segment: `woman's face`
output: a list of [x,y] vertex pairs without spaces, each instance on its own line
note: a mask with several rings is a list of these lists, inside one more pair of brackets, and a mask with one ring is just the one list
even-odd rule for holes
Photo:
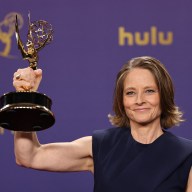
[[125,111],[130,121],[130,126],[139,125],[147,125],[156,122],[160,124],[161,107],[160,106],[160,97],[157,85],[155,81],[154,77],[150,71],[146,69],[136,68],[129,72],[124,82],[123,101]]

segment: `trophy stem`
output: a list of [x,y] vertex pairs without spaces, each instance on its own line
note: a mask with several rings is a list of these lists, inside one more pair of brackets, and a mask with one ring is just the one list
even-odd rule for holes
[[29,67],[33,69],[34,70],[38,69],[37,68],[37,62],[31,62]]

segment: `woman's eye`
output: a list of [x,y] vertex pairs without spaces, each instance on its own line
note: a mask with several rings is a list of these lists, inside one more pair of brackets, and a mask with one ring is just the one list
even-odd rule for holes
[[146,89],[146,93],[151,94],[157,92],[155,90],[151,89],[147,90]]
[[128,91],[127,93],[126,91],[126,95],[131,96],[135,94],[136,93],[132,91]]

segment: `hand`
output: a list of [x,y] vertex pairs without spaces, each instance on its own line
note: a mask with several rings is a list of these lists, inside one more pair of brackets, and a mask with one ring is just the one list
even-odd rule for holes
[[41,69],[33,70],[32,68],[28,67],[23,69],[19,69],[14,73],[13,78],[13,86],[15,87],[16,91],[37,91],[38,88],[42,78],[42,71]]

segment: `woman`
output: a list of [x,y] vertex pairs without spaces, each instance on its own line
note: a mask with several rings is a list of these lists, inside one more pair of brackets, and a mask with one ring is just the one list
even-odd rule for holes
[[[192,161],[192,141],[174,136],[166,130],[171,127],[179,124],[182,120],[182,114],[174,103],[174,94],[172,81],[168,73],[164,67],[157,59],[150,57],[140,57],[131,59],[127,64],[125,64],[117,76],[116,85],[114,95],[114,115],[109,116],[111,123],[119,128],[94,131],[93,135],[81,138],[72,142],[43,144],[40,144],[35,133],[30,133],[15,132],[15,148],[16,162],[20,165],[35,169],[51,171],[91,171],[94,175],[94,192],[114,192],[118,191],[125,192],[129,191],[132,192],[167,192],[192,191],[192,173],[191,169]],[[33,90],[36,91],[41,80],[42,72],[40,69],[34,71],[28,67],[24,69],[19,69],[14,75],[13,84],[17,91]]]

